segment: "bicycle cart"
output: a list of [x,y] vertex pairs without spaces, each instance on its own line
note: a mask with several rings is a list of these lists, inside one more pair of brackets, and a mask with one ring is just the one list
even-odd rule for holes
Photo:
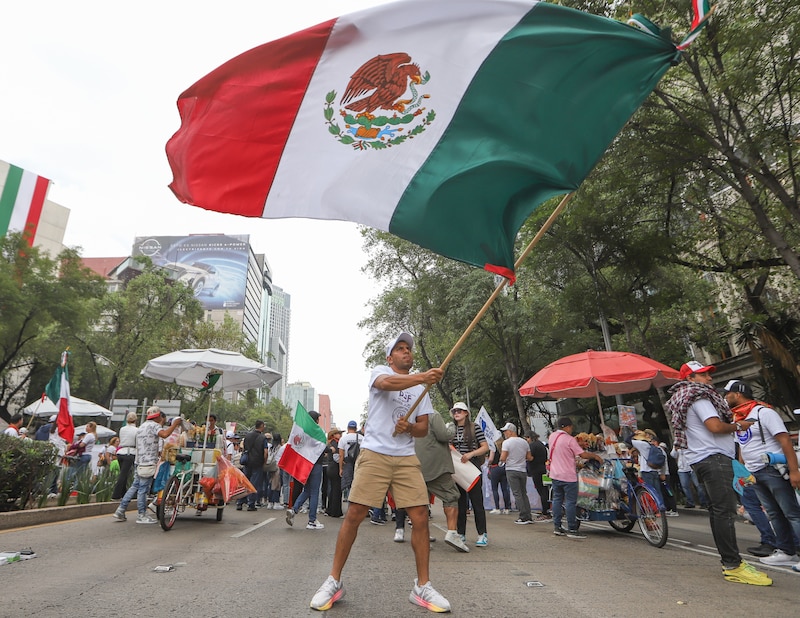
[[645,540],[653,546],[661,549],[666,543],[668,538],[668,528],[664,504],[659,494],[640,478],[631,460],[627,458],[611,458],[598,470],[598,464],[591,462],[583,469],[590,472],[579,474],[579,495],[577,512],[579,521],[607,521],[615,530],[629,533],[637,522]]
[[170,477],[157,504],[157,517],[163,530],[168,531],[173,527],[178,515],[192,508],[197,516],[201,516],[207,509],[216,507],[216,522],[222,520],[225,503],[222,495],[212,492],[217,474],[216,457],[223,455],[213,449],[191,448],[179,448],[174,464],[170,464]]

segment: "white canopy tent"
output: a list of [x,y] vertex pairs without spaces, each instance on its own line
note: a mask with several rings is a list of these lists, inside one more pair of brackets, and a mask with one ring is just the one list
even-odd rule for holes
[[[72,416],[100,417],[105,417],[109,418],[113,416],[113,412],[96,403],[73,396],[71,396],[69,409]],[[52,403],[49,398],[45,398],[44,401],[38,400],[23,408],[21,412],[25,414],[37,417],[47,417],[58,413],[58,406]]]

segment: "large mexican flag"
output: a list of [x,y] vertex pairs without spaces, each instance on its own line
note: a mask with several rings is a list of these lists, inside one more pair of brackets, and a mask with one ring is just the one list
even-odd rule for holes
[[0,237],[11,231],[23,232],[27,237],[30,245],[34,239],[50,183],[48,179],[40,176],[16,166],[0,161]]
[[576,190],[618,132],[680,54],[669,39],[613,20],[533,0],[404,0],[334,19],[243,53],[199,80],[178,98],[182,126],[166,145],[174,179],[170,186],[180,201],[216,211],[266,218],[299,217],[353,221],[386,230],[443,255],[513,277],[515,235],[536,206],[553,196]]
[[293,477],[302,483],[305,483],[315,463],[325,449],[326,439],[325,432],[311,417],[302,405],[298,401],[294,419],[294,423],[285,448],[278,465]]

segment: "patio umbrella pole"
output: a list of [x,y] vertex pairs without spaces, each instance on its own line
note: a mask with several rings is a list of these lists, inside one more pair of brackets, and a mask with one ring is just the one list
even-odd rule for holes
[[[443,371],[449,364],[466,339],[471,333],[507,284],[508,280],[503,278],[494,291],[456,343],[444,361],[439,365]],[[515,270],[517,270],[558,217],[574,194],[573,191],[565,196],[554,210],[528,245],[515,262]],[[404,420],[408,420],[424,396],[429,392],[431,385],[426,385],[422,395],[416,399],[409,410],[404,416]]]

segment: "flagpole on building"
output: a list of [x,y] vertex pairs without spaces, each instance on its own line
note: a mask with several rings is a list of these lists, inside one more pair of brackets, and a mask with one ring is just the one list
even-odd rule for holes
[[[492,304],[508,284],[508,279],[503,278],[494,291],[458,340],[448,355],[440,365],[441,370],[445,370],[465,341],[486,313]],[[563,197],[561,201],[517,259],[514,265],[516,271],[547,232],[573,196],[575,192],[571,192]],[[403,418],[404,420],[408,420],[424,396],[429,392],[431,385],[426,385],[422,394],[417,398]]]

